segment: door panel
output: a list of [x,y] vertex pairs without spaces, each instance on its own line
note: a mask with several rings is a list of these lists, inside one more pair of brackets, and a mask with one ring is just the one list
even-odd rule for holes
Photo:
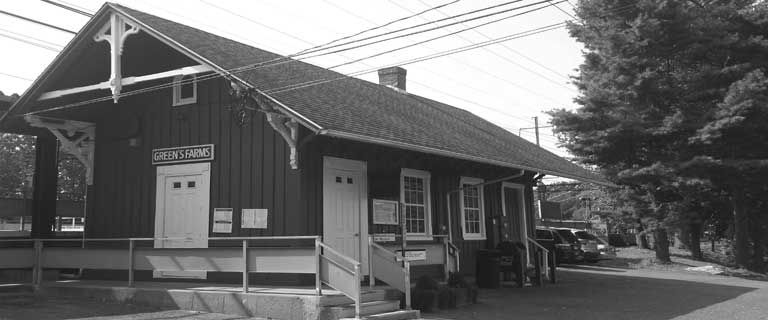
[[[157,189],[155,231],[155,238],[187,238],[189,239],[155,240],[155,248],[204,248],[208,247],[210,180],[210,163],[205,163],[163,166],[157,168]],[[160,271],[153,272],[155,277],[193,278],[206,278],[206,271]]]
[[520,202],[521,198],[519,189],[507,187],[503,187],[502,198],[503,196],[504,211],[506,215],[502,224],[502,239],[509,241],[523,241],[522,234],[522,225],[521,206]]
[[323,241],[330,246],[345,255],[360,262],[363,274],[367,274],[368,269],[367,260],[368,214],[366,168],[365,162],[331,157],[324,157],[323,182]]

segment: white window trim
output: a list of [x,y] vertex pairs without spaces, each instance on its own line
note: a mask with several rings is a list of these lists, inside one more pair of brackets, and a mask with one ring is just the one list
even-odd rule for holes
[[[173,102],[172,106],[178,106],[196,103],[197,101],[197,82],[196,75],[192,74],[190,75],[179,75],[174,77],[173,94]],[[191,76],[193,80],[192,82],[193,90],[193,95],[192,97],[181,99],[181,79],[186,76]]]
[[[480,206],[480,233],[467,233],[465,221],[464,189],[461,189],[459,197],[460,201],[460,208],[461,228],[464,241],[465,240],[485,240],[487,239],[485,227],[484,193],[484,186],[480,186],[478,187]],[[463,188],[464,184],[476,185],[484,182],[483,179],[468,177],[461,177],[460,179],[459,188]]]
[[431,222],[432,218],[431,209],[431,173],[427,171],[406,168],[402,168],[400,175],[400,203],[403,204],[403,211],[404,209],[404,177],[407,176],[416,177],[424,179],[425,205],[425,233],[407,233],[407,240],[433,240],[432,233],[432,227]]

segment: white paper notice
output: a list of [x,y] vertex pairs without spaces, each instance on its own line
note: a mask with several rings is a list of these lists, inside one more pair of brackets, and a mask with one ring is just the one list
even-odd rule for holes
[[213,229],[213,233],[232,233],[232,218],[233,208],[214,208],[214,214],[213,218],[214,222]]
[[241,228],[251,228],[266,229],[268,224],[268,209],[243,209],[241,217]]

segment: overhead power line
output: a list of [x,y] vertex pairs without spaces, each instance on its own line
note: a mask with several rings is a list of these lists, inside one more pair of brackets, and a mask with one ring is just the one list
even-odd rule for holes
[[40,0],[43,2],[62,8],[66,10],[80,14],[88,17],[92,17],[94,15],[93,14],[80,9],[76,8],[73,6],[66,4],[49,0]]
[[[412,47],[443,38],[478,28],[484,26],[502,21],[508,19],[526,14],[543,9],[552,5],[547,5],[547,6],[536,8],[519,13],[508,16],[463,29],[443,35],[434,37],[424,40],[408,45],[388,50],[371,55],[348,62],[336,65],[329,68],[329,69],[333,69],[342,66],[379,56]],[[519,9],[523,8],[528,7],[528,5],[519,7],[512,9]]]
[[76,34],[76,32],[74,31],[63,28],[43,22],[15,14],[2,10],[0,10],[0,14],[4,14],[15,18],[30,22],[50,28],[64,32],[72,34]]
[[[433,59],[452,54],[474,49],[482,45],[489,45],[504,41],[508,41],[564,27],[565,23],[558,23],[510,35],[470,46],[466,46],[449,50],[442,52],[400,62],[392,65],[406,65]],[[121,93],[120,97],[130,96],[169,88],[177,84],[183,84],[195,81],[199,82],[217,78],[225,77],[225,75],[215,73],[198,77],[194,79],[175,81],[154,86]],[[341,80],[360,75],[377,71],[382,67],[350,73],[336,78],[316,81],[310,81],[294,85],[269,90],[269,93],[280,93]],[[89,104],[113,99],[113,95],[109,95],[98,98],[77,102],[29,113],[34,114],[69,109]],[[247,65],[223,71],[229,74],[239,73],[269,66],[259,65]]]
[[29,81],[35,81],[32,79],[28,78],[11,74],[2,72],[0,72],[0,76],[1,75],[5,76],[22,80]]
[[63,47],[59,44],[51,42],[27,35],[2,28],[0,28],[0,31],[20,37],[41,43],[49,46],[52,47],[61,49]]
[[[570,80],[568,76],[561,73],[557,71],[518,51],[512,48],[507,45],[503,43],[499,46],[525,59],[544,69],[549,71],[553,74],[563,78],[567,80]],[[497,54],[495,51],[489,49],[485,49],[497,56],[502,57],[509,62],[514,63],[512,60],[505,56]],[[492,38],[479,30],[472,30],[477,34],[483,37],[487,40]],[[450,16],[442,11],[438,10],[436,11],[444,16],[448,17]],[[427,5],[423,0],[419,0],[420,3]],[[469,39],[465,39],[466,41],[470,41]],[[523,68],[527,70],[527,68]],[[403,9],[407,10],[406,8]]]
[[0,37],[3,37],[21,42],[41,48],[49,50],[55,52],[59,52],[62,48],[58,48],[39,43],[34,42],[26,39],[11,35],[2,33],[0,33]]

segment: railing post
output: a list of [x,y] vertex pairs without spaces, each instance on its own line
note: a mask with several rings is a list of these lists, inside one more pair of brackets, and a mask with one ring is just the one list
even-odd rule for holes
[[355,295],[355,315],[356,313],[355,319],[360,319],[361,311],[361,267],[360,263],[356,263],[354,268],[355,274],[355,286],[356,290]]
[[552,253],[552,265],[550,268],[551,276],[550,280],[552,284],[556,283],[556,274],[557,262],[556,253],[554,250]]
[[242,240],[242,260],[243,258],[242,265],[243,269],[242,274],[242,287],[243,293],[248,293],[249,288],[248,275],[248,241],[246,240]]
[[129,239],[129,243],[128,264],[128,287],[132,287],[134,283],[134,241],[133,239]]
[[315,240],[315,261],[316,265],[315,276],[315,287],[316,295],[321,296],[322,294],[322,285],[320,276],[321,270],[321,248],[320,244],[321,240],[318,236]]
[[447,282],[449,278],[450,270],[450,258],[448,242],[447,236],[443,238],[444,254],[444,276],[444,280]]
[[32,276],[32,285],[38,288],[42,281],[42,254],[43,242],[40,239],[34,240],[34,250],[35,256],[33,269]]
[[372,288],[375,286],[374,268],[373,263],[373,237],[369,235],[368,240],[368,258],[369,280],[369,287]]
[[405,275],[404,273],[405,291],[405,304],[406,310],[411,310],[411,295],[410,274],[410,262],[404,259],[404,263],[405,271],[404,269]]

